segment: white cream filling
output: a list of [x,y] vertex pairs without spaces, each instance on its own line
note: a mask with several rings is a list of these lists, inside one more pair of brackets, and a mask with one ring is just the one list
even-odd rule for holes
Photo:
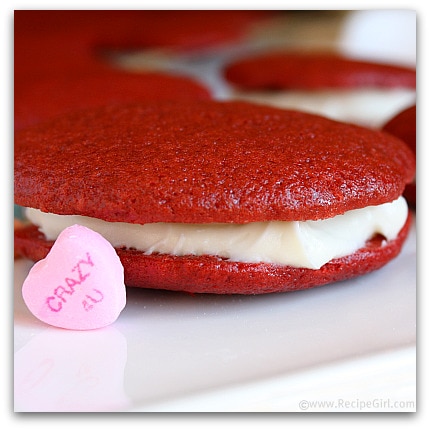
[[213,223],[201,224],[167,223],[133,224],[117,222],[107,222],[99,219],[76,215],[60,215],[49,213],[44,213],[37,209],[27,208],[26,212],[27,218],[43,232],[48,240],[55,240],[63,229],[75,224],[80,224],[100,233],[115,247],[135,248],[147,254],[156,253],[177,255],[214,255],[235,261],[250,262],[262,262],[316,269],[333,259],[351,254],[363,247],[366,241],[378,233],[390,240],[395,238],[405,223],[408,213],[408,207],[405,198],[401,197],[392,202],[349,211],[329,219],[314,221],[277,221],[242,224]]
[[374,128],[379,128],[400,111],[414,104],[416,99],[416,92],[412,89],[364,89],[360,90],[318,90],[312,91],[284,90],[269,92],[239,91],[233,94],[233,98],[285,109],[294,109],[325,116],[335,120],[353,123]]

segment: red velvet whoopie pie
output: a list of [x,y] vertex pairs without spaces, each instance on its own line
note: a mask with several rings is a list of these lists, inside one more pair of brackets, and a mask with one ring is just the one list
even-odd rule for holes
[[[403,110],[396,115],[383,126],[382,130],[391,134],[403,140],[416,155],[416,105],[412,106]],[[412,207],[416,207],[416,184],[415,180],[411,183],[407,184],[404,193],[405,197]]]
[[[208,101],[158,102],[111,106],[65,115],[18,132],[15,136],[15,204],[57,215],[77,215],[114,223],[165,226],[206,227],[215,225],[247,227],[267,223],[283,224],[335,219],[339,215],[374,206],[389,204],[399,199],[406,184],[414,178],[415,162],[413,154],[404,142],[388,134],[300,112],[276,109],[243,102]],[[203,293],[232,294],[256,294],[300,290],[361,275],[380,268],[398,254],[407,235],[411,216],[407,212],[394,238],[388,239],[380,234],[373,234],[357,250],[332,259],[317,269],[265,261],[239,261],[224,255],[151,251],[124,244],[114,245],[123,263],[126,286]],[[47,236],[39,226],[32,224],[15,232],[15,249],[19,254],[36,261],[46,256],[55,239]]]
[[235,99],[254,102],[287,109],[302,110],[310,113],[322,115],[332,119],[378,129],[397,112],[413,104],[416,98],[416,70],[412,67],[382,63],[347,57],[338,53],[313,51],[304,52],[290,51],[271,51],[235,59],[224,67],[224,76],[231,86],[232,94]]
[[142,51],[154,49],[160,49],[169,52],[187,52],[197,49],[204,49],[233,43],[245,37],[254,25],[264,22],[274,16],[277,11],[241,10],[15,10],[14,15],[14,73],[15,81],[21,82],[41,77],[65,75],[114,68],[110,56],[114,52]]

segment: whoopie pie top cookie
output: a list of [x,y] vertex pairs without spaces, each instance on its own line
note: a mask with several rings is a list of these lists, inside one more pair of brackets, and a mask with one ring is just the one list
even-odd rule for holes
[[226,66],[225,71],[225,76],[228,81],[240,87],[250,89],[305,89],[344,88],[364,88],[368,87],[391,88],[416,88],[416,73],[414,69],[407,67],[383,64],[344,57],[338,54],[313,52],[306,53],[288,52],[270,52],[237,60]]
[[382,130],[391,134],[403,140],[411,149],[416,154],[416,104],[406,109],[401,111],[388,121],[382,128]]
[[[382,128],[382,130],[391,134],[403,140],[416,155],[416,105],[414,105],[400,112],[387,122]],[[416,183],[415,180],[411,183],[406,185],[404,196],[412,206],[416,206]]]
[[17,133],[15,137],[15,203],[59,214],[79,214],[111,221],[134,223],[173,222],[188,223],[211,223],[216,222],[239,223],[274,220],[315,220],[332,217],[350,210],[393,201],[401,195],[406,183],[413,179],[415,166],[413,154],[402,141],[387,134],[333,121],[317,116],[239,102],[196,101],[142,103],[125,106],[111,106],[67,115]]
[[15,130],[22,128],[59,115],[77,110],[98,107],[103,105],[143,101],[209,99],[211,95],[209,89],[205,88],[203,84],[184,76],[163,74],[154,72],[136,73],[110,69],[104,69],[89,73],[77,73],[71,76],[66,75],[50,76],[46,78],[23,82],[15,87],[14,108]]

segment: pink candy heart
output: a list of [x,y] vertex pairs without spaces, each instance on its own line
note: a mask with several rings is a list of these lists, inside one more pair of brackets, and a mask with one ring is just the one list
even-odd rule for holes
[[32,314],[42,321],[53,326],[69,329],[82,330],[94,329],[106,326],[114,322],[125,306],[126,300],[126,292],[124,282],[124,270],[119,258],[111,244],[98,233],[81,225],[72,225],[61,232],[45,259],[39,261],[33,266],[23,284],[22,293],[25,302]]

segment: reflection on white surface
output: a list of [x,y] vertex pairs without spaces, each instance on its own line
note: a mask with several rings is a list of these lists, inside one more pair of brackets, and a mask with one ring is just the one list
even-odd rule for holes
[[124,392],[124,371],[127,355],[127,347],[125,337],[113,327],[89,331],[72,331],[49,327],[36,335],[23,347],[14,354],[14,393],[15,411],[36,412],[69,412],[73,411],[88,412],[113,411],[120,410],[129,407],[129,402]]

